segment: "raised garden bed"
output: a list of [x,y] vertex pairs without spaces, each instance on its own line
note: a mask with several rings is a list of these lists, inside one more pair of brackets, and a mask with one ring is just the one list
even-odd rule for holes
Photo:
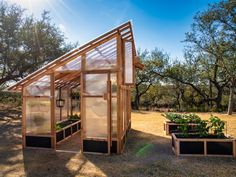
[[181,155],[185,155],[210,156],[225,156],[236,157],[236,139],[225,136],[220,138],[216,136],[212,135],[209,135],[205,137],[201,137],[197,134],[189,134],[188,137],[183,136],[183,134],[173,133],[172,134],[172,149],[177,156]]
[[[164,133],[167,135],[171,135],[173,133],[179,133],[181,132],[180,127],[182,124],[169,121],[164,121]],[[196,123],[187,123],[189,133],[193,133],[197,131],[196,129],[197,125]]]
[[71,119],[70,119],[57,123],[57,128],[58,130],[56,132],[56,142],[58,143],[70,137],[76,133],[80,131],[81,127],[81,121],[76,119],[75,120]]

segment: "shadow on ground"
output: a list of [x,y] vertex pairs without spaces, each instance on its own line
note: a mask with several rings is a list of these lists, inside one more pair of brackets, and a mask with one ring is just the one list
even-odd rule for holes
[[221,177],[226,176],[228,177],[236,175],[236,161],[232,158],[222,158],[188,157],[176,157],[171,150],[171,143],[169,138],[158,136],[140,131],[132,129],[128,137],[124,152],[122,155],[113,155],[109,156],[95,155],[83,155],[80,153],[67,153],[57,152],[50,150],[35,150],[31,149],[23,150],[21,148],[21,126],[20,121],[7,121],[0,123],[0,171],[0,176],[16,176],[39,177],[55,177],[89,176],[166,176],[217,176]]

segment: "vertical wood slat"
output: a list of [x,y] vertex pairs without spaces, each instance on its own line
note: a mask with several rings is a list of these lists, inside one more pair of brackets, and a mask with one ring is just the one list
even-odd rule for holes
[[55,150],[56,146],[56,133],[55,126],[56,128],[55,112],[55,77],[53,72],[51,75],[50,73],[51,88],[50,86],[51,101],[50,99],[51,103],[51,126],[52,142],[51,140],[52,144],[52,148],[54,148]]
[[120,87],[122,83],[122,71],[123,73],[122,66],[122,42],[120,34],[118,32],[117,39],[117,65],[118,69],[117,78],[117,153],[120,154],[121,152],[121,98],[120,100],[121,89]]
[[22,147],[25,148],[26,144],[25,140],[26,130],[26,103],[25,90],[23,86],[22,87]]
[[81,100],[80,102],[81,118],[81,131],[80,142],[81,152],[83,152],[83,144],[84,134],[85,128],[84,130],[85,118],[86,118],[85,115],[85,108],[86,110],[84,99],[84,83],[85,83],[84,79],[84,75],[86,64],[86,54],[83,54],[81,57],[81,70],[80,81],[81,85],[80,90],[80,96]]
[[208,142],[204,141],[204,155],[207,155],[207,143]]
[[108,140],[107,138],[108,144],[107,142],[108,146],[108,153],[110,156],[111,152],[111,144],[112,146],[111,139],[111,132],[112,128],[111,125],[112,127],[111,122],[111,86],[110,73],[108,73],[107,88],[107,126]]

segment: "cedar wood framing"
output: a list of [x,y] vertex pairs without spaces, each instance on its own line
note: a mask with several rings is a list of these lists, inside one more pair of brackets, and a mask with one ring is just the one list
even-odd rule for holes
[[[83,128],[84,122],[83,118],[85,115],[85,110],[83,102],[84,100],[83,91],[84,93],[84,79],[83,81],[84,74],[91,73],[107,73],[109,79],[111,73],[117,73],[117,87],[118,85],[117,94],[117,152],[118,154],[122,152],[123,147],[122,142],[122,138],[124,138],[125,133],[122,129],[123,120],[121,117],[121,110],[125,111],[125,115],[128,115],[127,120],[129,124],[125,124],[125,129],[127,129],[130,122],[130,115],[131,109],[128,105],[128,110],[124,108],[123,102],[124,96],[120,97],[121,93],[122,94],[126,95],[126,99],[131,99],[130,93],[130,89],[134,82],[134,78],[135,68],[143,69],[144,66],[140,63],[138,57],[136,56],[136,52],[132,28],[130,21],[106,33],[82,46],[69,52],[62,56],[54,60],[38,70],[29,75],[12,86],[7,89],[8,91],[17,92],[21,92],[23,96],[22,98],[23,102],[22,109],[22,144],[25,148],[26,122],[26,98],[24,88],[25,87],[42,77],[48,75],[50,76],[50,91],[51,95],[50,99],[51,107],[51,133],[50,137],[52,137],[52,148],[56,149],[56,133],[55,126],[56,122],[55,117],[55,89],[60,87],[61,88],[73,88],[80,84],[81,86],[81,130],[81,148],[83,151],[83,141],[84,135]],[[86,52],[94,49],[100,45],[116,37],[117,46],[116,50],[117,54],[117,67],[112,70],[101,70],[103,69],[89,71],[85,70]],[[132,43],[133,73],[133,83],[125,83],[124,66],[124,44],[125,40]],[[56,71],[56,69],[75,59],[80,56],[81,58],[81,67],[80,71]],[[108,137],[108,147],[110,147],[112,139],[111,134],[112,130],[111,113],[111,100],[108,100],[108,115],[107,121],[108,125],[107,127]],[[111,85],[110,78],[107,84],[108,88],[108,94],[111,94],[110,85]],[[112,99],[112,96],[108,96],[108,99]],[[108,148],[108,154],[110,154],[110,148]],[[127,102],[130,104],[130,101]]]

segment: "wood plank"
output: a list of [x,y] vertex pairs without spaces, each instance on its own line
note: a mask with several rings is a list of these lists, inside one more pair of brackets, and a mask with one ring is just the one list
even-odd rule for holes
[[52,142],[52,148],[56,149],[56,133],[55,126],[56,128],[55,112],[55,85],[54,81],[55,83],[55,77],[53,72],[50,76],[51,80],[51,88],[50,90],[51,98],[50,102],[51,100],[51,126]]
[[25,148],[26,146],[25,133],[26,135],[26,100],[24,87],[22,87],[22,147]]
[[86,56],[84,53],[81,58],[81,70],[80,81],[81,85],[80,90],[80,94],[81,102],[80,100],[81,122],[81,130],[80,145],[82,154],[84,152],[83,149],[83,141],[85,137],[84,136],[85,122],[86,116],[85,118],[86,114],[85,110],[86,112],[85,108],[86,110],[84,99],[84,90],[85,84],[84,77],[84,73],[86,65]]
[[117,137],[118,141],[117,142],[117,153],[120,154],[121,152],[121,101],[120,96],[121,92],[120,90],[120,86],[122,83],[122,52],[121,43],[122,45],[121,36],[119,35],[117,35],[117,64],[119,71],[118,69],[117,76]]
[[111,124],[112,120],[111,122],[111,88],[110,73],[108,73],[107,88],[107,125],[108,141],[108,153],[110,156],[111,152],[111,144],[112,146],[111,137],[112,126]]

